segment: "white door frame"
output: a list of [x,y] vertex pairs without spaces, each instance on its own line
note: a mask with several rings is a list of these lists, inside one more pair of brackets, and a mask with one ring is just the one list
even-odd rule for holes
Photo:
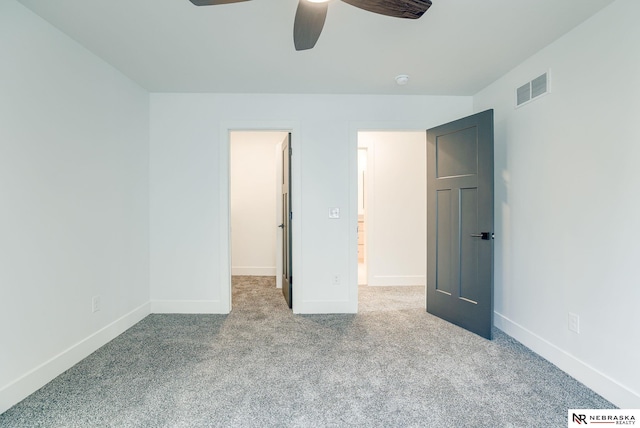
[[226,121],[220,123],[219,166],[220,211],[219,215],[220,219],[219,230],[220,266],[221,301],[224,313],[228,313],[232,310],[231,293],[231,252],[230,209],[230,136],[232,131],[275,131],[290,132],[292,152],[291,165],[291,179],[293,184],[291,192],[293,218],[292,225],[292,271],[295,277],[295,283],[296,291],[293,295],[293,311],[296,312],[296,306],[300,308],[304,295],[304,286],[301,273],[301,222],[297,221],[296,214],[301,212],[301,173],[300,168],[301,146],[299,142],[300,128],[299,123],[288,121],[272,121],[268,122],[254,121]]
[[[276,181],[274,184],[276,204],[276,224],[279,225],[283,223],[282,208],[283,167],[282,152],[282,143],[280,143],[275,146],[274,161],[276,165]],[[276,231],[276,288],[280,289],[282,288],[283,262],[283,229],[279,226]]]

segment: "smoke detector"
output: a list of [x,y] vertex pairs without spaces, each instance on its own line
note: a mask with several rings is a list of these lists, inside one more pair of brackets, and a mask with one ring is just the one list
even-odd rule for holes
[[405,74],[402,74],[395,77],[395,80],[398,85],[403,86],[407,84],[409,80],[409,76]]

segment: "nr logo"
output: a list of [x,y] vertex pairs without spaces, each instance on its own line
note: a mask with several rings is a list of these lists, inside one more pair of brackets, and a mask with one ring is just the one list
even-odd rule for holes
[[577,414],[573,413],[573,422],[579,424],[587,424],[586,417],[586,415],[582,414]]

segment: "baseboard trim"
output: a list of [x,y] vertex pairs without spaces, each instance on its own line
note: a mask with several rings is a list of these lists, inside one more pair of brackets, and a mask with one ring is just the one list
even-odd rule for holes
[[225,306],[222,301],[212,300],[193,300],[151,300],[151,313],[160,314],[227,314],[230,312],[229,303]]
[[232,266],[232,275],[255,276],[276,276],[276,267],[263,267],[241,266]]
[[0,391],[0,414],[6,411],[88,356],[143,319],[150,314],[150,304],[147,302],[104,327],[55,356],[36,367],[4,387]]
[[296,314],[353,314],[357,313],[357,302],[341,301],[306,301],[302,303],[302,307],[297,307],[294,299],[294,305],[293,312]]
[[369,286],[426,286],[426,277],[423,275],[415,275],[395,276],[391,275],[387,276],[381,275],[373,275],[369,284]]
[[501,314],[495,311],[494,325],[501,330],[555,365],[594,391],[620,408],[635,409],[640,408],[640,395],[562,349]]

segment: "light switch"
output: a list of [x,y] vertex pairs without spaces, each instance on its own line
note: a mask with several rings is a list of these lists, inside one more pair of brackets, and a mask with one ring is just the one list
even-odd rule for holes
[[339,219],[340,217],[340,208],[336,207],[331,207],[333,208],[329,208],[329,218],[332,219]]

